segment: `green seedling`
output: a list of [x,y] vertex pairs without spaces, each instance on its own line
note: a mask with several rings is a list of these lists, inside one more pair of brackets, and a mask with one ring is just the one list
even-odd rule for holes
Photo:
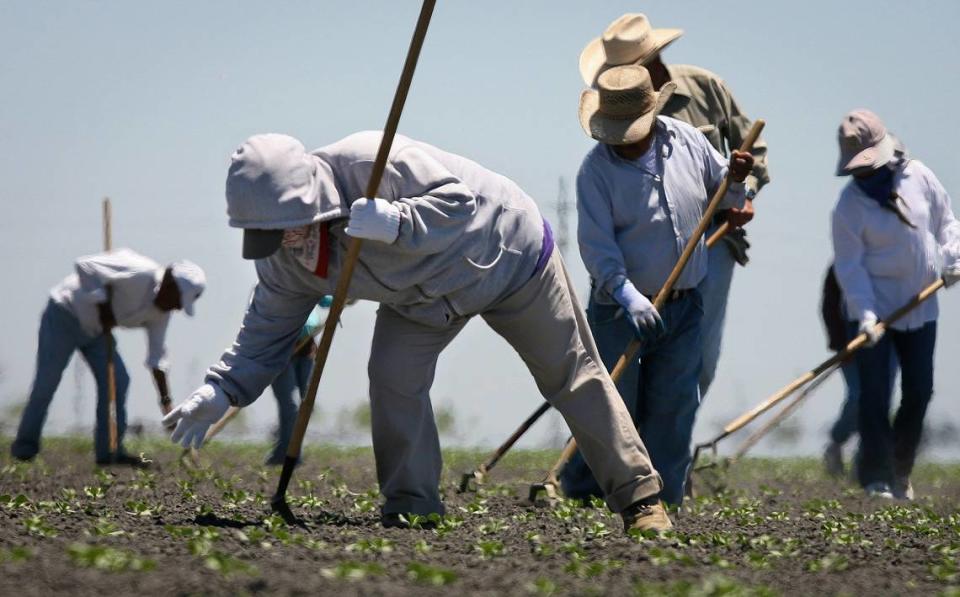
[[101,516],[88,533],[91,535],[97,537],[104,537],[119,536],[125,534],[125,531],[109,520]]
[[501,541],[493,540],[478,540],[474,545],[474,550],[480,553],[481,559],[491,559],[505,555],[505,546]]
[[382,575],[385,571],[383,567],[376,563],[349,562],[342,562],[333,568],[324,568],[320,571],[323,576],[327,578],[348,580],[355,581],[360,580],[370,575]]
[[84,486],[83,491],[85,496],[90,499],[95,500],[99,500],[103,498],[106,494],[106,489],[102,486]]
[[33,557],[33,552],[24,546],[16,546],[6,550],[0,550],[0,562],[8,562],[17,563],[27,561]]
[[18,494],[15,496],[5,494],[0,496],[0,508],[11,510],[30,510],[34,509],[33,503],[31,501],[28,497],[22,494]]
[[56,530],[45,521],[41,515],[37,514],[29,517],[24,520],[24,525],[27,531],[31,535],[46,538],[54,537],[58,536]]
[[127,513],[143,517],[159,515],[165,507],[161,504],[153,505],[143,500],[128,500],[124,505]]
[[532,594],[548,597],[556,593],[557,589],[557,585],[550,579],[543,577],[539,577],[525,587],[527,591]]
[[579,578],[593,578],[599,576],[609,570],[623,567],[623,562],[618,560],[611,560],[607,559],[590,562],[586,562],[578,558],[574,558],[564,566],[564,571]]
[[68,553],[72,563],[81,567],[94,568],[110,572],[135,571],[148,571],[153,569],[157,566],[153,560],[142,558],[131,552],[108,547],[75,543],[68,548]]
[[457,574],[453,571],[437,567],[430,566],[419,562],[411,562],[407,564],[407,577],[414,581],[414,582],[436,586],[444,586],[454,582],[457,578]]
[[237,574],[253,575],[258,572],[256,567],[228,554],[217,551],[212,551],[204,557],[204,566],[209,569],[228,577]]
[[499,534],[510,528],[506,521],[502,519],[494,518],[483,524],[478,527],[478,531],[483,535]]
[[394,551],[395,544],[392,540],[384,538],[375,538],[371,539],[362,539],[349,545],[345,549],[349,552],[355,552],[363,554],[386,554]]

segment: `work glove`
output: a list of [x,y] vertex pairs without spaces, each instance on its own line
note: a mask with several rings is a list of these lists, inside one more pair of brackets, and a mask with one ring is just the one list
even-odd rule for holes
[[176,423],[176,427],[171,435],[171,440],[175,443],[179,443],[185,448],[193,447],[199,449],[202,445],[208,428],[223,417],[230,405],[227,396],[219,386],[207,383],[201,386],[186,400],[177,406],[163,418],[162,423],[166,426]]
[[859,324],[859,332],[867,335],[867,347],[873,347],[878,343],[884,334],[884,330],[876,326],[878,321],[876,315],[868,310],[864,314]]
[[626,280],[613,294],[613,298],[623,307],[628,321],[632,326],[637,337],[642,341],[653,341],[664,333],[664,325],[659,313],[647,297],[638,291],[630,281]]
[[751,246],[746,237],[746,231],[741,228],[731,228],[721,239],[735,261],[742,266],[746,266],[749,261],[749,257],[747,251]]
[[358,238],[378,241],[391,244],[395,241],[399,234],[400,218],[400,210],[387,200],[379,198],[370,199],[360,198],[351,205],[348,226],[345,231],[348,235]]
[[957,269],[947,270],[944,271],[942,276],[944,281],[945,287],[949,288],[958,281],[960,281],[960,268]]

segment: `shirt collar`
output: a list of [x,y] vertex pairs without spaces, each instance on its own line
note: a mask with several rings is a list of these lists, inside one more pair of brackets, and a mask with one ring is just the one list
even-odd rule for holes
[[688,84],[686,77],[679,76],[675,68],[671,65],[666,65],[666,68],[670,76],[670,81],[674,82],[676,86],[673,95],[677,95],[682,96],[686,99],[690,99],[693,94],[691,89]]
[[[658,116],[654,124],[654,130],[655,138],[650,148],[657,151],[659,155],[663,155],[663,146],[672,142],[676,136],[676,132],[673,130]],[[624,159],[617,154],[610,145],[599,143],[602,148],[603,154],[609,162],[616,164],[630,164],[634,161]]]

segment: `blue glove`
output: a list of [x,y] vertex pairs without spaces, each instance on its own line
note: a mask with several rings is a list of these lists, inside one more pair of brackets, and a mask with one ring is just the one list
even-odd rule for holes
[[638,339],[642,341],[653,341],[662,335],[665,330],[661,317],[652,303],[642,294],[638,291],[630,281],[626,280],[613,294],[613,298],[622,306],[629,322],[633,328]]
[[332,305],[333,301],[333,295],[325,295],[318,301],[318,306],[322,308],[328,308]]

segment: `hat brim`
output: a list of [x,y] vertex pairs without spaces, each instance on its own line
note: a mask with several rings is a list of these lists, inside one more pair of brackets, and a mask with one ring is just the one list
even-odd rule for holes
[[636,118],[618,119],[607,117],[599,112],[599,91],[592,89],[583,90],[580,98],[579,113],[580,123],[584,131],[592,138],[602,143],[610,145],[628,145],[639,141],[646,137],[652,129],[656,118],[676,89],[675,83],[667,82],[656,95],[655,106],[651,111]]
[[[607,64],[601,37],[597,37],[589,42],[581,53],[579,60],[579,71],[584,82],[589,86],[594,86],[597,78],[604,70],[621,65]],[[671,43],[683,35],[683,29],[655,29],[651,32],[655,39],[653,50],[630,64],[644,65],[649,62]]]
[[268,257],[275,253],[281,246],[284,234],[284,229],[271,230],[246,228],[243,233],[243,240],[242,255],[244,259],[254,260]]
[[851,158],[847,158],[841,154],[836,171],[837,176],[851,175],[859,171],[868,171],[877,169],[887,164],[894,158],[896,147],[896,141],[890,134],[886,135],[875,145],[859,152]]

